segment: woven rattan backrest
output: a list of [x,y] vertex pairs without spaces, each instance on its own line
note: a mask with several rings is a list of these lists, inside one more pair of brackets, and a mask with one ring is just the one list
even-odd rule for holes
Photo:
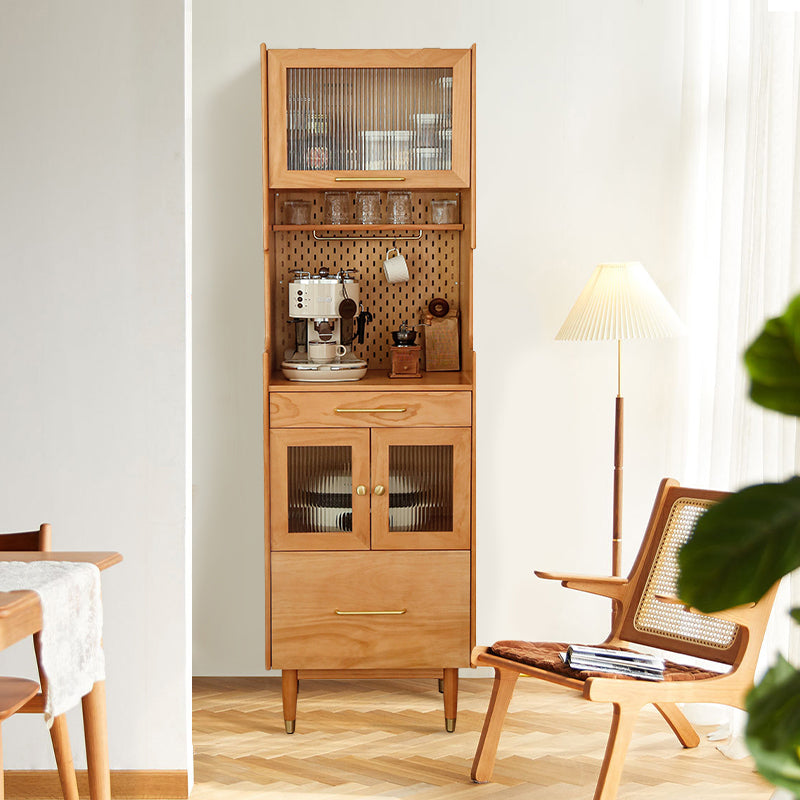
[[692,535],[696,522],[708,508],[725,495],[718,493],[673,486],[664,490],[659,509],[654,509],[651,527],[631,576],[634,590],[622,624],[621,637],[626,640],[723,663],[733,663],[743,643],[739,627],[730,621],[688,610],[684,606],[658,598],[674,598],[677,592],[678,566],[677,557],[682,546]]

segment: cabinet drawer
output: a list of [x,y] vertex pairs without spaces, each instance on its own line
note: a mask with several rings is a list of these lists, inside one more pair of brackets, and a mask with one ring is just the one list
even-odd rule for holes
[[470,651],[470,553],[449,551],[443,552],[370,552],[272,553],[272,619],[273,667],[287,669],[438,668],[469,666]]
[[409,427],[414,426],[437,427],[468,427],[471,423],[471,391],[443,392],[349,392],[274,392],[270,394],[270,427]]

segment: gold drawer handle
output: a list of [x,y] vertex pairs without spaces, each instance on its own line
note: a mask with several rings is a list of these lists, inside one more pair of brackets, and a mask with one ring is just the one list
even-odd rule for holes
[[360,177],[338,176],[333,179],[337,182],[350,182],[373,181],[387,182],[392,181],[399,182],[407,180],[402,176],[385,177],[379,176]]
[[336,408],[333,410],[337,413],[403,413],[407,411],[407,407],[389,407],[387,408]]
[[378,611],[368,610],[342,611],[335,608],[334,613],[341,616],[370,615],[402,615],[407,613],[407,609]]

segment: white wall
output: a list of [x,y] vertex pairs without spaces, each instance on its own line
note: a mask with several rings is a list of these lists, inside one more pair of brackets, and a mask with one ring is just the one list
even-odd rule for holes
[[[186,769],[189,761],[187,653],[186,407],[185,372],[184,110],[183,101],[184,38],[183,3],[178,0],[83,0],[76,2],[5,0],[0,17],[0,263],[2,274],[0,297],[0,414],[2,437],[0,452],[0,530],[28,529],[51,521],[56,549],[120,550],[126,560],[103,576],[110,760],[115,769]],[[49,741],[40,716],[16,717],[4,724],[6,766],[11,769],[54,768]],[[30,641],[2,654],[1,674],[35,674]],[[84,765],[80,714],[70,714],[73,745],[79,765]]]
[[[478,642],[487,643],[502,637],[590,639],[604,634],[609,614],[606,603],[535,580],[534,568],[607,573],[610,569],[611,477],[616,364],[614,344],[555,343],[553,337],[597,262],[641,259],[680,313],[684,288],[676,261],[678,168],[683,4],[672,0],[547,0],[441,0],[306,2],[194,0],[194,528],[194,674],[263,675],[263,531],[260,355],[263,347],[259,43],[272,47],[478,47],[478,248],[475,259],[475,345],[478,355]],[[627,403],[624,563],[632,561],[659,478],[679,471],[682,430],[672,387],[680,372],[680,344],[647,342],[624,347],[623,388]],[[512,310],[502,304],[509,293],[518,301]]]

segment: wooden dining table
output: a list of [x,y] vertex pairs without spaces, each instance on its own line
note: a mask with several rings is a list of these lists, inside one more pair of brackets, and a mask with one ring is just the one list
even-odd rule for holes
[[[97,681],[87,695],[82,698],[82,707],[90,800],[111,800],[105,697],[105,681]],[[42,611],[39,596],[35,591],[0,592],[0,650],[40,631],[42,627]],[[79,562],[94,564],[102,571],[122,561],[122,556],[115,552],[57,551],[0,551],[0,562],[18,561],[25,562],[46,561]]]

